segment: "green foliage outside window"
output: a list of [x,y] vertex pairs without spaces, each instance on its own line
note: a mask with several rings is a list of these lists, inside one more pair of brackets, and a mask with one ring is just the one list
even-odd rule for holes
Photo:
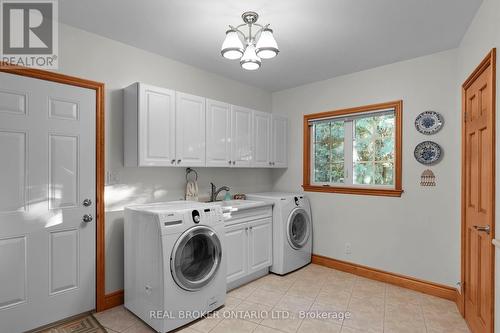
[[[352,168],[352,184],[359,185],[394,185],[395,135],[395,115],[391,113],[352,119],[324,121],[313,124],[314,141],[313,148],[314,163],[313,168],[313,181],[319,183],[328,183],[341,184],[345,182],[344,173]],[[349,125],[352,123],[352,161],[345,161],[345,128],[351,128],[344,125],[347,121]],[[345,162],[350,163],[345,166]]]

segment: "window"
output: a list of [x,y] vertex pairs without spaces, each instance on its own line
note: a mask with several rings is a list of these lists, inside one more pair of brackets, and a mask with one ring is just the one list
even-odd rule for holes
[[392,196],[400,196],[402,192],[401,185],[401,123],[402,101],[393,102],[309,115],[304,116],[304,186],[305,191],[332,192]]

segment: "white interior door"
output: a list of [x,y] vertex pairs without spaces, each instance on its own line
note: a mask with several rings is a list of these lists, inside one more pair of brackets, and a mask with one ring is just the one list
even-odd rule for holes
[[[95,304],[95,221],[84,223],[81,218],[86,214],[95,215],[95,91],[11,74],[0,73],[0,332],[21,332],[80,313],[93,309]],[[82,205],[86,198],[92,203],[88,206]]]
[[205,119],[206,115],[205,104],[205,98],[178,92],[177,91],[176,96],[176,166],[205,166]]
[[207,100],[206,105],[207,114],[206,129],[206,166],[223,167],[227,167],[231,165],[231,112],[229,104],[212,100]]
[[253,154],[253,158],[252,165],[258,167],[270,167],[271,165],[270,156],[271,158],[270,150],[271,146],[270,142],[271,126],[271,114],[264,112],[254,111],[253,122],[254,135],[253,136],[254,141]]

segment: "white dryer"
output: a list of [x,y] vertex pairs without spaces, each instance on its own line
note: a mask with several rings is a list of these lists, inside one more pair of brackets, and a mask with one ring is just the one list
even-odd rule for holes
[[224,252],[224,222],[221,207],[217,205],[180,201],[146,205],[130,206],[125,209],[124,249],[125,279],[125,307],[135,314],[158,332],[168,332],[192,321],[224,304],[226,295],[226,256]]
[[274,203],[273,210],[273,263],[270,269],[271,272],[283,275],[309,264],[311,262],[312,248],[312,220],[310,204],[307,198],[302,194],[272,192],[262,193],[248,194],[246,199],[264,201]]

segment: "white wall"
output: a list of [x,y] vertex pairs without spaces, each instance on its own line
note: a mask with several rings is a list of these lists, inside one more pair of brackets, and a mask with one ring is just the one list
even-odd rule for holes
[[[458,85],[460,86],[472,72],[491,49],[500,47],[500,0],[484,0],[463,39],[458,49]],[[500,257],[499,252],[497,249],[496,260],[496,272],[495,277],[496,281],[495,294],[495,332],[500,332],[500,327],[499,323],[500,319]],[[496,147],[500,150],[500,137],[498,130],[500,123],[499,107],[498,107],[500,95],[500,85],[498,82],[498,59],[497,62],[497,126]],[[500,196],[498,195],[500,187],[500,177],[496,176],[496,207],[500,207]],[[500,176],[500,153],[497,152],[496,159],[496,174]],[[497,210],[496,217],[496,227],[500,226],[500,217]],[[497,53],[500,52],[497,48]],[[497,238],[500,238],[497,233]]]
[[[301,191],[302,177],[302,121],[305,114],[403,99],[403,186],[404,192],[401,198],[378,197],[325,193],[307,193],[312,205],[314,232],[314,253],[452,286],[460,280],[460,231],[459,198],[460,180],[458,168],[460,147],[460,114],[456,91],[456,49],[306,85],[273,94],[273,112],[290,116],[291,131],[289,153],[289,168],[284,171],[274,170],[275,190]],[[437,141],[445,152],[441,162],[431,168],[437,176],[437,186],[433,188],[419,187],[420,175],[427,168],[414,160],[413,151],[416,144],[427,139]],[[415,116],[426,110],[436,110],[444,116],[445,124],[440,132],[432,136],[426,136],[417,132],[414,125]],[[352,244],[352,255],[346,255],[344,251],[346,241]]]
[[[123,288],[123,218],[122,209],[126,204],[180,199],[184,196],[185,177],[185,168],[123,168],[123,95],[121,89],[134,82],[138,81],[173,89],[264,111],[271,112],[271,94],[261,89],[249,86],[109,39],[61,24],[60,29],[60,37],[59,72],[106,83],[105,103],[106,117],[106,170],[112,171],[117,178],[112,186],[106,186],[106,290],[109,292]],[[217,185],[229,185],[232,193],[241,192],[266,191],[271,189],[271,171],[263,169],[231,169],[199,168],[201,193],[208,193],[208,185],[211,180]]]

